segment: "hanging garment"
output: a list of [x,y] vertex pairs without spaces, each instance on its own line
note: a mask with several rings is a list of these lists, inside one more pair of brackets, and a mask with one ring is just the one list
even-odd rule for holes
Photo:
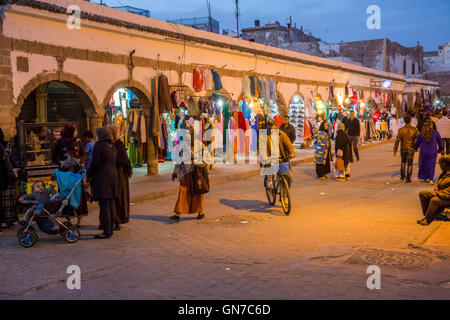
[[251,92],[250,79],[247,75],[244,75],[243,78],[243,97],[246,98],[251,96]]
[[151,116],[151,136],[155,139],[160,136],[159,129],[160,131],[159,120],[160,122],[159,113],[159,106],[157,88],[158,83],[156,77],[152,77],[150,83],[150,89],[152,100],[150,108],[151,108],[150,112]]
[[197,92],[201,92],[203,88],[203,74],[201,70],[197,67],[195,67],[193,73],[193,87],[196,93]]
[[140,117],[139,124],[139,135],[140,143],[143,144],[147,142],[147,138],[146,123],[145,116],[143,111],[141,111],[139,117]]
[[172,108],[178,108],[178,106],[176,98],[176,93],[178,92],[174,91],[171,94],[171,100]]
[[226,146],[226,142],[227,136],[225,130],[227,130],[229,126],[229,121],[231,117],[229,108],[231,107],[230,101],[227,101],[224,106],[222,112],[223,118],[223,122],[222,127],[224,132],[223,136],[223,140],[222,142],[224,147]]
[[219,73],[215,70],[212,70],[213,79],[215,90],[219,91],[220,90],[223,88]]
[[254,97],[258,97],[259,95],[258,86],[259,88],[259,82],[257,77],[256,76],[252,76],[251,78],[250,76],[251,88],[251,95]]
[[258,91],[259,95],[258,96],[259,98],[263,98],[263,78],[258,78]]
[[249,124],[252,130],[251,132],[250,151],[252,152],[256,152],[257,148],[258,132],[258,115],[255,113],[251,113],[250,119],[249,120]]
[[214,86],[213,76],[211,70],[207,69],[206,68],[203,72],[203,76],[204,90],[208,91],[212,91],[214,89],[213,85]]
[[[264,85],[264,97],[266,102],[267,100],[267,104],[270,104],[270,100],[271,100],[270,96],[269,81],[266,79],[265,78],[263,83]],[[272,99],[274,103],[276,99]]]
[[236,142],[239,147],[238,151],[240,155],[244,155],[245,151],[245,132],[247,129],[245,118],[243,113],[239,111],[235,111],[235,117],[238,131],[237,132],[236,136],[237,140]]
[[273,117],[273,118],[275,121],[275,125],[276,129],[279,129],[280,125],[284,124],[283,123],[283,117],[282,119],[281,115],[278,114]]
[[276,101],[276,95],[277,97],[276,90],[276,84],[274,80],[273,79],[269,79],[268,84],[269,94],[269,98],[274,101]]
[[170,112],[172,111],[172,107],[170,95],[169,86],[167,77],[163,74],[161,74],[158,79],[158,95],[159,113]]
[[236,101],[234,100],[228,100],[226,103],[227,107],[228,105],[228,110],[230,113],[234,113],[236,110],[237,112],[236,107]]
[[241,110],[243,113],[245,118],[248,119],[249,119],[252,111],[248,104],[245,100],[242,100],[241,103]]

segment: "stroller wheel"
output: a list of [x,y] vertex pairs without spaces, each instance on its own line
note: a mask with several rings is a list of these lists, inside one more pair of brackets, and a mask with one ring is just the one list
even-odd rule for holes
[[[17,238],[19,239],[21,234],[23,233],[26,227],[25,226],[21,226],[17,232]],[[33,226],[30,226],[28,229],[28,231],[30,231],[34,232],[35,236],[36,236],[36,240],[38,240],[38,237],[36,232]]]
[[65,233],[67,229],[72,227],[72,225],[70,221],[65,221],[64,223],[63,221],[63,225],[67,228],[65,228],[61,226],[60,227],[59,233],[63,236],[65,236]]
[[19,244],[24,247],[27,248],[34,246],[37,241],[37,235],[35,231],[28,230],[30,231],[25,231],[21,233],[20,234],[18,237]]
[[74,243],[78,241],[80,237],[80,233],[78,229],[74,227],[70,227],[65,231],[64,236],[66,242],[70,243]]

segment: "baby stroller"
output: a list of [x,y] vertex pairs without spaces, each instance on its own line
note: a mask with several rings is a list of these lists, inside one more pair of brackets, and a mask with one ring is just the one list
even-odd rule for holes
[[[59,193],[53,196],[48,203],[41,203],[37,201],[30,201],[24,200],[23,203],[33,204],[32,206],[26,213],[17,234],[18,241],[22,247],[29,248],[34,246],[38,239],[37,233],[31,222],[35,221],[41,232],[52,235],[61,234],[68,243],[76,243],[80,238],[80,231],[68,221],[60,221],[64,209],[69,205],[76,209],[79,207],[81,195],[81,183],[86,174],[86,170],[83,169],[76,173],[70,172],[62,172],[56,169],[55,173],[57,180]],[[56,210],[49,209],[51,207],[56,207],[60,207]],[[57,211],[53,213],[49,211]]]

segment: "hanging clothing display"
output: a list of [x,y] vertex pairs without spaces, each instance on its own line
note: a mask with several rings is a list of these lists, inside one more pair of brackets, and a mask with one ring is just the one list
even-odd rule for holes
[[201,70],[197,67],[195,67],[193,73],[193,87],[196,93],[197,92],[201,92],[203,89],[203,74]]
[[251,91],[250,78],[246,75],[244,75],[242,80],[243,86],[243,88],[242,89],[244,98],[250,97],[251,95]]
[[202,88],[206,91],[212,91],[214,88],[213,76],[211,70],[207,69],[206,68],[203,72],[203,78],[204,88]]
[[251,96],[256,97],[260,96],[259,95],[258,86],[258,78],[255,76],[251,76],[250,79],[250,86]]
[[269,79],[268,81],[269,99],[276,101],[277,94],[276,93],[276,84],[274,80],[273,79]]
[[219,73],[215,70],[211,70],[213,77],[214,86],[216,91],[218,91],[222,89],[223,88]]
[[160,74],[158,78],[158,97],[159,113],[170,112],[172,109],[172,105],[170,95],[169,86],[167,77],[163,74]]

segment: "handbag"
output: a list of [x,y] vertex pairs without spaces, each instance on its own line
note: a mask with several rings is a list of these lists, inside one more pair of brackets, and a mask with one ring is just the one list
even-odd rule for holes
[[207,165],[206,164],[196,165],[198,164],[194,165],[194,170],[193,174],[194,176],[193,183],[194,181],[193,192],[195,194],[204,194],[209,192],[210,190],[209,172],[208,171]]

